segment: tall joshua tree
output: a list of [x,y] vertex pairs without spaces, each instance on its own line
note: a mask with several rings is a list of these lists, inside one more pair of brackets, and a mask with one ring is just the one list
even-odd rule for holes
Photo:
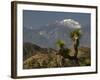
[[73,42],[74,50],[75,54],[74,52],[74,57],[77,58],[78,52],[79,41],[81,36],[81,32],[80,27],[79,29],[75,29],[75,30],[71,32],[70,36]]

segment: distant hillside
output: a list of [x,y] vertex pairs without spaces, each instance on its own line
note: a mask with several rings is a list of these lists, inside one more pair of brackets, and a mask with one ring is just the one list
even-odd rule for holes
[[76,63],[75,62],[72,56],[73,56],[74,52],[73,49],[70,49],[70,53],[65,53],[68,54],[72,57],[68,58],[61,56],[63,55],[57,54],[60,52],[56,50],[51,48],[42,48],[34,44],[30,43],[24,43],[23,48],[24,53],[23,54],[24,59],[23,62],[24,60],[23,64],[23,68],[26,69],[42,68],[46,68],[59,67],[64,67],[79,66],[87,66],[91,65],[90,52],[90,48],[86,47],[81,47],[79,48],[78,57],[78,64]]
[[[27,29],[25,26],[23,29],[23,35],[24,33],[23,38],[24,42],[29,42],[34,43],[45,48],[45,47],[47,48],[52,47],[50,48],[54,48],[56,47],[55,44],[57,40],[61,39],[65,41],[65,43],[68,47],[72,47],[72,40],[70,38],[70,34],[75,28],[73,27],[77,27],[81,25],[78,24],[73,22],[72,24],[72,21],[74,20],[70,19],[68,20],[71,21],[70,23],[65,20],[56,22],[56,21],[53,23],[51,23],[47,25],[39,26],[41,27],[37,29],[29,28],[30,26],[27,26]],[[91,29],[87,26],[89,25],[85,26],[84,26],[81,28],[82,32],[82,38],[80,40],[80,45],[90,47],[90,38],[91,40],[90,35],[91,37],[90,31]],[[33,27],[34,27],[36,26],[31,26]],[[64,25],[65,24],[67,25]]]
[[23,59],[25,60],[30,57],[40,52],[41,53],[45,53],[45,54],[54,52],[58,52],[54,49],[50,48],[42,48],[37,45],[30,43],[26,42],[28,43],[23,43]]

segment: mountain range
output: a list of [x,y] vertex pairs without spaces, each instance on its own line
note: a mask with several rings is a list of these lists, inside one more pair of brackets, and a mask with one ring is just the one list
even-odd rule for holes
[[59,21],[55,21],[54,23],[46,24],[42,26],[38,27],[40,28],[34,29],[32,28],[35,26],[29,27],[27,26],[26,28],[24,25],[23,32],[23,41],[25,42],[29,42],[39,45],[40,47],[47,48],[56,48],[56,41],[59,40],[63,40],[65,43],[67,48],[68,47],[72,47],[72,41],[70,37],[70,33],[77,28],[80,28],[81,30],[82,35],[80,41],[80,46],[90,47],[90,37],[91,39],[90,35],[91,37],[90,31],[90,27],[89,27],[90,25],[83,26],[82,27],[80,23],[72,19],[66,19]]

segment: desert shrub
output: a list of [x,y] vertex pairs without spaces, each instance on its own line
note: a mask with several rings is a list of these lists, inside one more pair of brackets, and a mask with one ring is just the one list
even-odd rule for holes
[[80,66],[89,66],[91,63],[90,59],[86,58],[80,58],[79,61]]

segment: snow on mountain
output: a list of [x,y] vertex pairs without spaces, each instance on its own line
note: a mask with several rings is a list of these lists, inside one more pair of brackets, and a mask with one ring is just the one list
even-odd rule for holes
[[70,28],[81,28],[81,25],[79,24],[80,23],[72,19],[65,19],[59,22],[61,23],[61,24],[66,27],[66,26]]
[[84,34],[82,34],[82,38],[80,42],[82,46],[83,45],[90,46],[89,43],[90,45],[89,41],[90,43],[90,33],[86,27],[82,27],[80,23],[72,19],[66,19],[59,21],[54,21],[56,22],[47,25],[47,24],[43,26],[42,26],[38,29],[29,28],[29,29],[24,27],[24,31],[23,32],[24,36],[23,39],[24,37],[24,42],[32,42],[32,43],[40,45],[42,47],[50,47],[55,48],[56,46],[56,41],[60,39],[65,41],[65,43],[67,46],[68,47],[72,46],[72,42],[70,38],[70,32],[77,28],[81,28],[81,29]]

